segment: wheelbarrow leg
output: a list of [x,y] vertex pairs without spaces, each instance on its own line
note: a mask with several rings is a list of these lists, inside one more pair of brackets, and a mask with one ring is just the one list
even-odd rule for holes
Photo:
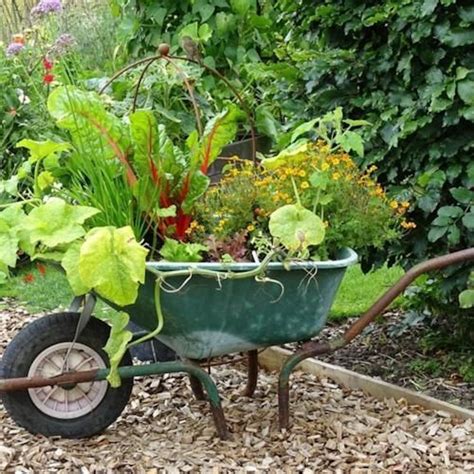
[[219,395],[216,385],[210,376],[201,368],[195,364],[187,363],[185,370],[189,375],[191,379],[194,378],[197,384],[201,385],[201,392],[203,386],[207,394],[217,433],[222,440],[225,440],[229,438],[226,422]]
[[191,388],[196,400],[203,401],[201,400],[206,400],[206,397],[204,393],[202,385],[200,381],[196,376],[190,375],[189,379]]
[[280,430],[287,429],[289,425],[289,379],[291,374],[297,365],[308,358],[317,356],[331,351],[333,349],[327,344],[313,344],[309,343],[306,348],[304,347],[292,355],[287,358],[279,374],[278,396],[279,410],[279,422]]
[[255,391],[257,385],[258,373],[258,350],[253,350],[248,352],[248,365],[247,367],[248,373],[247,385],[243,396],[252,397]]

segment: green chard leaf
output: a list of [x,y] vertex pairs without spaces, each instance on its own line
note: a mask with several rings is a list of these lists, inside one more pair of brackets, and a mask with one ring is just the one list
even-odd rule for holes
[[91,156],[99,156],[103,159],[117,158],[124,168],[129,184],[135,184],[137,178],[130,162],[129,152],[130,144],[130,135],[128,129],[121,119],[106,110],[99,95],[91,92],[85,92],[72,86],[64,86],[56,88],[49,96],[47,108],[59,127],[69,130],[75,147],[84,157]]
[[218,156],[224,146],[231,142],[234,138],[237,132],[237,121],[242,117],[242,113],[239,108],[234,105],[230,104],[227,109],[218,114],[206,125],[203,136],[199,144],[195,143],[191,151],[191,168],[194,169],[200,167],[205,174],[208,168]]

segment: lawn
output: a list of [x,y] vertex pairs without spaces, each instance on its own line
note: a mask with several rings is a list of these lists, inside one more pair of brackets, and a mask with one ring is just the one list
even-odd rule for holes
[[[0,296],[7,296],[14,297],[25,305],[27,309],[33,312],[50,311],[60,308],[67,308],[73,296],[63,272],[55,267],[49,265],[43,275],[35,266],[22,268],[5,287],[0,288]],[[384,267],[376,271],[364,275],[358,265],[348,269],[331,312],[331,318],[337,319],[360,315],[389,287],[402,275],[403,271],[398,267],[388,268]],[[98,311],[104,311],[106,306],[100,305]]]

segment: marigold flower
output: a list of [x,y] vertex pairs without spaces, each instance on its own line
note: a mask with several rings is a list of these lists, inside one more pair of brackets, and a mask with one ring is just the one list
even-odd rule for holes
[[332,175],[332,179],[336,181],[340,179],[339,178],[341,177],[341,174],[338,172],[334,172]]
[[255,226],[253,224],[249,224],[247,227],[247,229],[250,233],[251,232],[255,230]]
[[14,34],[12,37],[12,43],[16,43],[24,45],[25,43],[25,38],[23,34]]
[[304,170],[300,170],[298,173],[300,177],[305,177],[306,175],[306,171]]
[[407,229],[411,229],[416,228],[416,224],[413,222],[402,221],[400,224],[403,228]]
[[400,203],[401,207],[405,208],[405,209],[409,208],[410,204],[408,201],[404,201]]
[[389,202],[389,204],[392,209],[396,209],[398,208],[398,204],[397,201],[393,200]]
[[309,183],[306,181],[305,181],[301,183],[301,187],[302,189],[306,189],[310,187]]
[[325,163],[322,163],[321,168],[322,171],[326,171],[330,166],[327,162],[323,162]]

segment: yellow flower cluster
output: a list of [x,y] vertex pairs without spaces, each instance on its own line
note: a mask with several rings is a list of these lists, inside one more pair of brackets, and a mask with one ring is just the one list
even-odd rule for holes
[[190,235],[196,232],[203,232],[205,231],[205,227],[197,222],[196,220],[193,220],[186,231],[184,232],[188,235]]

